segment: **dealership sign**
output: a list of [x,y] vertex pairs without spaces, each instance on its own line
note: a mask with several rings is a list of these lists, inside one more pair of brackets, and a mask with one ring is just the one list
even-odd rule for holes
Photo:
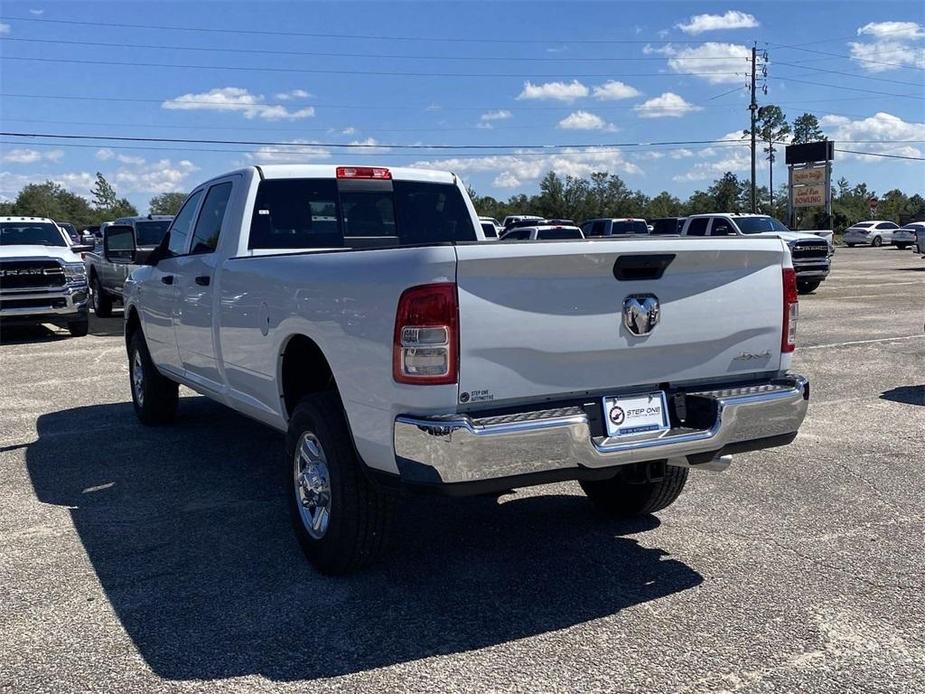
[[823,183],[821,184],[799,186],[793,188],[793,203],[794,207],[807,207],[824,206],[826,202],[826,185]]
[[794,168],[793,172],[792,181],[792,185],[816,185],[825,183],[826,170],[824,166],[823,167],[801,168]]

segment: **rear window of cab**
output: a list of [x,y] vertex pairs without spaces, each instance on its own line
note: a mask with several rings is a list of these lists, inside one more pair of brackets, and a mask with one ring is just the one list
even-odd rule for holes
[[455,185],[447,183],[320,179],[269,179],[260,182],[253,212],[248,247],[252,249],[351,248],[390,247],[477,240],[476,232],[463,197]]

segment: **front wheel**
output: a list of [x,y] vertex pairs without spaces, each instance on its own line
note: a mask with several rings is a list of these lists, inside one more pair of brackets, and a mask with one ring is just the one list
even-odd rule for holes
[[856,244],[854,243],[847,243],[846,245],[850,248],[856,247],[855,246]]
[[375,562],[386,552],[393,519],[395,499],[393,495],[375,485],[364,474],[354,449],[340,401],[335,392],[324,392],[305,397],[296,407],[290,420],[286,441],[287,459],[287,493],[293,525],[303,552],[313,565],[322,573],[335,575],[349,573]]
[[657,480],[641,482],[630,481],[620,474],[611,479],[595,481],[581,481],[580,486],[596,509],[611,517],[627,517],[645,515],[655,513],[668,507],[677,499],[683,490],[688,477],[688,468],[667,465],[663,478]]
[[178,401],[178,385],[158,372],[151,358],[141,330],[137,329],[131,339],[129,349],[129,364],[130,380],[133,404],[138,419],[145,425],[161,425],[171,423],[175,418]]
[[803,294],[811,293],[819,287],[821,281],[812,281],[806,280],[804,281],[798,281],[797,285],[798,293]]
[[899,250],[905,250],[909,245],[910,244],[902,243],[897,243],[896,246]]
[[882,246],[882,241],[881,237],[877,236],[872,240],[871,245],[874,247],[878,247]]
[[112,298],[105,293],[100,284],[98,277],[94,276],[91,282],[91,294],[94,313],[99,317],[103,318],[112,316]]
[[89,322],[88,318],[84,318],[76,321],[69,321],[67,324],[67,328],[72,337],[79,337],[86,336],[89,331]]

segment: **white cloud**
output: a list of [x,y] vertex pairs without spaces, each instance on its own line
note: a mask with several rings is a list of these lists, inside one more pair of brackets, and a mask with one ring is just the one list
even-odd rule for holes
[[484,113],[480,117],[480,121],[493,121],[509,119],[513,117],[511,112],[507,110],[497,110]]
[[671,42],[660,47],[654,47],[649,44],[645,45],[642,50],[644,55],[660,55],[671,56],[676,55],[677,51],[672,45]]
[[500,188],[515,188],[521,186],[521,181],[509,171],[502,171],[493,181],[493,185]]
[[925,28],[916,22],[902,21],[887,21],[883,22],[871,22],[857,29],[857,35],[871,35],[878,39],[907,40],[913,40],[925,38]]
[[29,13],[35,16],[41,16],[45,13],[45,9],[31,9],[30,8]]
[[302,89],[295,89],[290,91],[277,93],[274,97],[278,100],[284,101],[294,99],[301,99],[311,97],[310,93]]
[[0,22],[0,35],[5,35],[10,33],[11,29],[10,25],[2,22]]
[[245,156],[249,159],[255,160],[259,163],[271,164],[276,163],[305,163],[328,159],[332,156],[330,149],[318,145],[308,140],[297,139],[289,141],[292,146],[283,147],[279,146],[261,146],[254,152]]
[[616,127],[612,124],[607,123],[604,119],[592,113],[582,110],[578,110],[558,122],[558,127],[562,129],[579,130],[605,130],[611,132],[616,131]]
[[589,87],[574,79],[571,83],[561,82],[550,82],[534,85],[531,81],[526,81],[522,90],[516,99],[523,100],[555,100],[570,103],[579,98],[587,97],[589,93]]
[[173,110],[196,110],[240,112],[248,119],[260,118],[266,120],[294,120],[314,116],[314,107],[307,107],[292,111],[281,105],[266,104],[263,96],[251,94],[247,89],[236,87],[223,87],[200,93],[190,93],[162,102],[162,108]]
[[29,148],[17,148],[6,151],[3,155],[2,160],[6,162],[13,163],[29,164],[44,161],[58,162],[64,155],[64,151],[59,149],[45,150],[42,151]]
[[496,172],[495,185],[502,187],[514,187],[538,180],[542,175],[551,170],[560,175],[570,175],[576,177],[588,177],[592,172],[603,171],[622,174],[642,174],[642,170],[635,163],[625,159],[622,152],[609,148],[590,147],[577,149],[571,148],[552,154],[537,155],[524,151],[518,151],[511,154],[480,157],[417,161],[411,166],[452,171],[461,174],[484,172]]
[[661,95],[634,107],[640,118],[681,117],[687,113],[703,109],[690,103],[681,96],[671,92],[666,92]]
[[908,66],[920,68],[925,68],[925,47],[912,45],[901,41],[882,40],[870,43],[852,42],[848,44],[852,60],[856,62],[867,72],[876,73],[892,70],[898,67]]
[[[186,183],[187,178],[200,169],[189,160],[174,161],[167,159],[148,162],[142,158],[136,158],[130,163],[123,163],[114,171],[103,170],[104,176],[111,182],[120,196],[136,193],[151,194],[181,190],[189,187]],[[14,197],[25,185],[51,180],[80,195],[89,196],[96,179],[94,173],[80,172],[17,174],[5,171],[0,173],[0,196]]]
[[[717,139],[728,142],[719,143],[710,147],[703,148],[696,152],[697,161],[691,169],[684,173],[674,176],[673,180],[681,182],[708,180],[713,180],[729,171],[736,173],[749,171],[750,167],[750,142],[742,137],[742,131],[737,130],[725,134]],[[677,150],[671,154],[672,158],[680,159],[694,156],[695,152],[687,148]]]
[[97,151],[95,155],[98,160],[105,161],[115,160],[121,163],[139,165],[145,163],[145,159],[140,156],[127,155],[116,152],[109,148],[102,148]]
[[352,126],[347,126],[349,127],[343,128],[340,132],[341,134],[346,135],[352,135],[356,133],[357,129],[356,128]]
[[635,88],[622,82],[614,80],[610,80],[601,85],[598,85],[593,88],[593,97],[599,100],[619,100],[638,96],[642,93]]
[[699,46],[681,49],[670,56],[667,64],[673,71],[681,73],[713,73],[698,75],[707,81],[714,84],[740,82],[749,69],[750,49],[743,45],[715,42],[708,42]]
[[[824,116],[820,118],[820,126],[829,138],[841,143],[847,149],[877,152],[903,156],[922,157],[922,145],[915,146],[911,143],[895,142],[897,140],[925,140],[925,122],[908,122],[894,115],[883,112],[879,112],[867,118],[853,120],[842,116]],[[899,161],[876,157],[838,153],[840,157],[861,159],[867,162]],[[852,140],[878,140],[872,143],[848,143]]]
[[357,147],[356,151],[366,154],[374,154],[388,152],[391,148],[380,143],[374,137],[369,137],[363,140],[355,140],[350,143],[352,145],[363,145],[363,148]]
[[691,17],[688,23],[680,23],[675,26],[685,33],[695,35],[709,31],[754,28],[758,27],[759,23],[753,15],[735,10],[730,10],[721,15],[702,14]]

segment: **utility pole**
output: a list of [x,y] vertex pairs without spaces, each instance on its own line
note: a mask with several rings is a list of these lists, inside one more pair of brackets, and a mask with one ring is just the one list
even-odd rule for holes
[[751,116],[751,170],[750,203],[751,211],[753,214],[757,212],[756,189],[756,127],[757,111],[758,107],[756,97],[757,48],[754,44],[751,53],[751,70],[750,87],[751,99],[749,108]]

